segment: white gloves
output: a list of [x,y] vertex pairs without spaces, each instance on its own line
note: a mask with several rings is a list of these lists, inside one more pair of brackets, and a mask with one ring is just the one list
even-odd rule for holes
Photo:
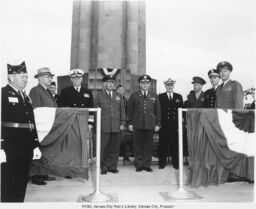
[[7,162],[6,161],[6,155],[4,150],[2,148],[0,151],[0,164],[3,163]]
[[42,155],[40,150],[37,146],[33,151],[33,160],[40,159]]
[[133,125],[129,125],[128,128],[129,131],[133,132]]

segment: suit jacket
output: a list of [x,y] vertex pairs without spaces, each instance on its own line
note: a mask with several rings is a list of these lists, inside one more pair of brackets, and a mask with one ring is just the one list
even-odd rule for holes
[[91,91],[85,88],[81,87],[79,93],[73,86],[63,89],[60,95],[60,99],[59,102],[61,107],[67,107],[86,108],[91,108],[94,106],[93,103],[93,96]]
[[125,109],[123,100],[119,93],[117,93],[113,91],[113,94],[111,98],[110,97],[104,89],[103,91],[98,93],[95,98],[95,107],[101,108],[101,131],[104,132],[120,132],[120,124],[125,125]]
[[57,107],[56,101],[55,100],[49,90],[45,89],[41,84],[36,85],[38,86],[33,87],[30,91],[29,95],[32,100],[32,104],[33,108],[42,107]]
[[183,99],[181,95],[176,93],[173,93],[173,98],[169,100],[167,93],[168,92],[166,92],[159,95],[159,99],[161,107],[161,128],[173,128],[173,126],[178,127],[178,108],[182,108],[183,106]]
[[243,109],[243,101],[244,93],[242,87],[240,83],[236,81],[229,80],[224,86],[222,85],[221,85],[217,88],[216,97],[216,108],[233,109]]
[[128,123],[133,125],[133,128],[138,129],[143,129],[150,130],[154,129],[156,125],[161,126],[161,109],[159,100],[158,95],[151,91],[149,91],[145,100],[143,95],[141,91],[138,91],[131,94],[130,98],[128,102],[127,113]]
[[[2,149],[6,152],[7,158],[21,158],[32,159],[33,151],[35,147],[39,146],[39,142],[34,140],[38,138],[37,135],[36,129],[31,130],[27,128],[6,127],[2,124],[1,138],[4,140],[1,144]],[[31,123],[35,126],[34,116],[31,99],[23,93],[24,101],[22,98],[10,85],[8,85],[2,88],[1,115],[2,115],[1,120],[2,122],[21,123]]]
[[204,108],[215,108],[216,96],[216,89],[212,88],[211,88],[207,90],[206,90],[204,94],[204,100],[205,98],[204,104]]
[[187,107],[190,108],[203,108],[204,106],[204,92],[202,91],[197,100],[197,97],[196,99],[195,93],[194,91],[190,91],[190,92],[188,96],[187,103]]

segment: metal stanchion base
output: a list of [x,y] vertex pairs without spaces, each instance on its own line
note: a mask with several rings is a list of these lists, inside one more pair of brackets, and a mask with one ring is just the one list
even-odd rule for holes
[[199,199],[203,198],[195,193],[196,192],[190,191],[186,191],[185,189],[181,188],[180,188],[175,192],[170,194],[169,192],[168,194],[168,198],[170,198],[174,200],[176,199],[177,200],[188,200]]
[[99,191],[100,192],[95,192],[87,196],[80,196],[79,198],[79,202],[89,202],[96,203],[105,202],[109,202],[113,200],[113,197],[109,195],[107,195]]

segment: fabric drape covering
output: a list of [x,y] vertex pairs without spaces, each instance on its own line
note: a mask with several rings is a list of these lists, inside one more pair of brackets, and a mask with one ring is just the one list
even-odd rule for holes
[[41,145],[42,157],[40,160],[34,161],[30,171],[30,175],[47,175],[51,174],[63,177],[66,176],[76,177],[80,177],[88,179],[88,147],[87,143],[88,131],[88,110],[80,108],[56,108],[55,117],[52,128],[48,134],[44,138],[40,143]]
[[[247,155],[230,150],[227,144],[227,140],[220,126],[218,119],[218,113],[216,109],[197,109],[189,110],[188,108],[187,115],[187,136],[188,140],[189,162],[188,184],[193,187],[213,185],[217,185],[225,182],[230,174],[240,177],[251,179],[254,179],[254,157],[248,157]],[[236,111],[236,118],[242,118],[244,123],[247,123],[245,116],[245,112],[240,113]]]
[[238,110],[234,110],[232,111],[233,117],[233,121],[236,127],[239,128],[239,129],[249,133],[254,133],[255,131],[255,114],[254,110]]

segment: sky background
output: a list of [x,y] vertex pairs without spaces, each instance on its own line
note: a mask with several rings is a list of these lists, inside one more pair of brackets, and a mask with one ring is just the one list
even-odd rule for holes
[[[256,0],[157,0],[148,0],[146,4],[146,15],[147,73],[158,80],[157,91],[161,92],[165,91],[162,81],[169,77],[177,81],[175,91],[186,97],[192,87],[191,81],[193,76],[202,76],[207,82],[203,89],[205,90],[211,86],[207,75],[208,70],[215,68],[218,62],[226,60],[232,63],[234,69],[231,78],[239,81],[245,89],[255,86],[255,69],[256,65],[255,56],[256,35],[255,31],[256,15]],[[37,85],[37,80],[32,77],[36,74],[38,67],[49,66],[55,75],[66,75],[70,69],[71,36],[72,20],[72,0],[3,0],[0,4],[1,26],[1,58],[0,62],[1,70],[1,87],[7,83],[7,75],[6,63],[18,64],[25,60],[27,65],[29,76],[29,82],[26,88],[27,92],[35,85]]]

